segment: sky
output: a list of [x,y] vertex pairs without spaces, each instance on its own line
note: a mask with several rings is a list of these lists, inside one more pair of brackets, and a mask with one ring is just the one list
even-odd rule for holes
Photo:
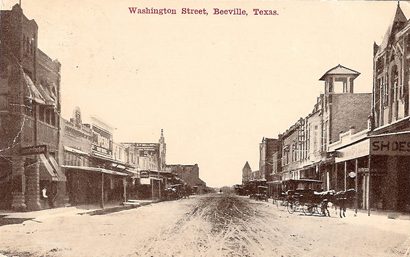
[[[241,171],[247,160],[254,171],[259,168],[259,144],[263,137],[274,138],[310,112],[324,86],[319,79],[326,71],[340,64],[362,73],[355,81],[355,92],[372,92],[372,74],[373,41],[380,44],[396,10],[397,1],[280,1],[258,0],[247,1],[155,0],[146,1],[130,0],[115,1],[111,0],[21,0],[24,13],[30,19],[35,19],[39,28],[38,44],[40,49],[62,63],[61,80],[62,116],[67,119],[71,117],[75,106],[80,106],[84,119],[94,114],[115,127],[114,142],[157,142],[163,128],[167,147],[167,164],[199,164],[201,178],[210,186],[220,186],[241,183]],[[144,15],[130,14],[128,7],[176,8],[178,15]],[[248,12],[248,16],[213,16],[213,8],[241,8]],[[209,15],[181,15],[181,8],[207,8]],[[278,16],[254,16],[253,8],[277,10]],[[17,0],[0,0],[0,9],[11,9]],[[410,4],[402,1],[400,4],[405,14],[410,18]]]

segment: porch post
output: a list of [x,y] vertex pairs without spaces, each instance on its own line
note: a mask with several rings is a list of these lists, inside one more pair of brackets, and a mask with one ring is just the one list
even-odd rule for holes
[[159,169],[158,171],[158,194],[159,192],[158,197],[160,201],[161,198],[161,183]]
[[367,197],[368,216],[370,216],[370,203],[371,199],[370,195],[371,185],[370,186],[371,180],[371,156],[369,153],[368,162],[368,175],[367,192],[368,192]]
[[355,203],[354,201],[355,209],[355,215],[357,215],[358,205],[358,159],[355,159]]
[[100,205],[103,210],[104,208],[104,173],[101,173],[101,200]]
[[335,185],[334,186],[336,191],[338,191],[338,163],[335,163],[334,170]]
[[348,190],[347,189],[347,161],[345,161],[344,164],[344,191]]
[[127,183],[126,178],[123,178],[123,194],[124,202],[128,201],[127,200]]

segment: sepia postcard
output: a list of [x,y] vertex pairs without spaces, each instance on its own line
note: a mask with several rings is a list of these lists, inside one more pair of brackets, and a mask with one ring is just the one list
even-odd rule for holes
[[0,257],[140,257],[194,257],[315,256],[334,257],[385,256],[410,257],[410,6],[409,1],[263,0],[121,0],[0,0]]

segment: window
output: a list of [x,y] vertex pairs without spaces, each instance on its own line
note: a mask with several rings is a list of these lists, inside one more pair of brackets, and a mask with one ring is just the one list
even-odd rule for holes
[[382,82],[383,100],[383,106],[388,106],[389,93],[388,86],[388,82],[387,84],[388,79],[388,75],[387,74],[387,78],[385,82],[383,78]]

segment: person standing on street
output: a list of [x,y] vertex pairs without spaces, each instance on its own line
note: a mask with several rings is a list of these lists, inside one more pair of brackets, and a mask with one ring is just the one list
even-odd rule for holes
[[41,191],[41,198],[43,202],[43,206],[46,207],[48,202],[48,198],[46,185],[45,187],[44,185]]

